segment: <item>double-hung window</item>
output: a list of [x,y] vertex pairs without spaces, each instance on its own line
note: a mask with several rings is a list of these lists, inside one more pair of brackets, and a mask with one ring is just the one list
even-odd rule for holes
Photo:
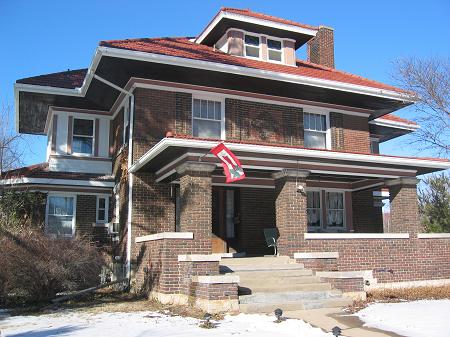
[[304,143],[305,147],[312,148],[316,148],[323,149],[327,148],[327,124],[326,115],[322,114],[304,113]]
[[90,119],[81,119],[75,118],[73,124],[73,136],[72,143],[73,153],[80,154],[89,155],[93,155],[94,133],[94,121]]
[[307,194],[307,215],[308,227],[313,228],[320,228],[321,226],[321,195],[320,191],[308,191]]
[[222,137],[222,102],[218,101],[207,100],[201,99],[193,99],[192,128],[194,137],[221,139]]
[[245,52],[245,56],[250,57],[256,58],[260,58],[260,40],[259,36],[251,35],[246,34],[244,38]]
[[97,198],[96,217],[96,223],[107,223],[108,221],[108,206],[109,198],[105,196],[98,196]]
[[278,40],[268,39],[267,38],[268,58],[271,61],[279,62],[282,62],[282,42]]
[[340,228],[344,228],[344,194],[341,192],[326,192],[326,196],[327,218],[327,227]]
[[61,237],[70,237],[74,235],[75,231],[75,197],[71,196],[49,196],[47,203],[47,214],[46,233],[50,235]]

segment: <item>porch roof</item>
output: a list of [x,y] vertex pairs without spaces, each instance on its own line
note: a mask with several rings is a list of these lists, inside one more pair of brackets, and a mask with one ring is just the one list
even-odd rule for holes
[[[271,173],[285,169],[299,169],[311,171],[311,180],[323,180],[325,176],[328,180],[352,184],[349,188],[361,188],[375,183],[382,185],[384,180],[402,177],[412,177],[423,174],[450,168],[449,160],[411,157],[403,157],[323,150],[283,145],[269,144],[265,145],[230,141],[225,141],[226,146],[232,150],[240,160],[250,179],[266,180],[271,178]],[[130,171],[134,173],[141,171],[154,172],[158,181],[172,181],[177,179],[176,168],[186,161],[198,161],[216,163],[218,168],[213,174],[218,182],[223,175],[218,159],[208,152],[221,141],[176,136],[172,138],[164,138],[132,165]]]

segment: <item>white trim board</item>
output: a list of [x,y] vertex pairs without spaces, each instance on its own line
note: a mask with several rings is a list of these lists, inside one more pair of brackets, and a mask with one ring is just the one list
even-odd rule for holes
[[294,253],[294,259],[335,259],[339,258],[339,252],[304,252],[300,253]]
[[193,239],[193,233],[191,232],[161,232],[163,233],[158,233],[144,236],[136,237],[135,240],[136,243],[166,239]]
[[307,240],[331,240],[352,239],[409,239],[409,233],[304,233],[304,238]]
[[450,239],[450,233],[418,233],[417,235],[418,239]]
[[12,178],[4,180],[0,180],[0,185],[4,185],[27,184],[39,184],[52,185],[75,186],[103,187],[113,188],[115,184],[114,182],[96,181],[83,180],[69,179],[60,179],[38,178],[29,178],[26,177],[22,178]]

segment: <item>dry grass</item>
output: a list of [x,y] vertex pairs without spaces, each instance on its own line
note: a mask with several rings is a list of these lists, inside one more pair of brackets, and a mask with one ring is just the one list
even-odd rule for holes
[[433,287],[421,287],[398,289],[385,289],[373,290],[367,293],[367,299],[364,301],[356,301],[344,310],[348,312],[354,313],[367,307],[370,303],[377,302],[391,303],[408,301],[425,300],[450,299],[450,284],[445,286]]

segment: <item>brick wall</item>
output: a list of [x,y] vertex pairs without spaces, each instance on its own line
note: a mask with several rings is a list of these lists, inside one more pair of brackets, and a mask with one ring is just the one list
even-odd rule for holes
[[402,232],[417,233],[422,231],[423,229],[419,219],[417,191],[416,182],[396,185],[389,188],[390,194],[390,222],[387,231],[392,232]]
[[[92,225],[96,223],[96,195],[77,195],[76,202],[76,235],[82,237],[86,237],[101,246],[110,246],[111,244],[107,228],[103,227],[95,227]],[[112,206],[110,197],[110,202],[109,213],[108,217],[111,218]]]
[[[443,279],[450,278],[450,239],[418,239],[413,237],[409,239],[352,239],[330,240],[305,240],[305,244],[297,250],[303,252],[340,252],[337,261],[337,270],[341,271],[374,270],[374,276],[380,283],[422,280]],[[392,269],[392,273],[379,269]]]
[[343,117],[343,114],[338,113],[334,112],[330,112],[330,117],[331,139],[331,149],[340,151],[345,150],[344,143]]
[[334,33],[333,29],[324,26],[320,26],[318,31],[315,37],[308,41],[307,46],[307,55],[308,61],[329,67],[334,68]]
[[369,118],[349,115],[342,115],[343,119],[344,150],[347,151],[359,152],[366,153],[370,153],[370,139],[368,119]]
[[374,199],[373,198],[373,190],[365,190],[363,191],[352,192],[353,225],[354,231],[358,233],[383,233],[383,221],[382,208],[373,206]]
[[240,188],[240,207],[241,211],[240,218],[241,222],[238,226],[237,231],[239,251],[248,253],[246,255],[260,255],[273,254],[273,248],[268,248],[265,239],[263,231],[264,228],[272,228],[276,227],[275,218],[275,193],[273,189]]
[[251,142],[256,142],[282,144],[299,146],[303,146],[303,116],[301,108],[291,107],[232,99],[225,99],[226,123],[226,138],[232,140]]

